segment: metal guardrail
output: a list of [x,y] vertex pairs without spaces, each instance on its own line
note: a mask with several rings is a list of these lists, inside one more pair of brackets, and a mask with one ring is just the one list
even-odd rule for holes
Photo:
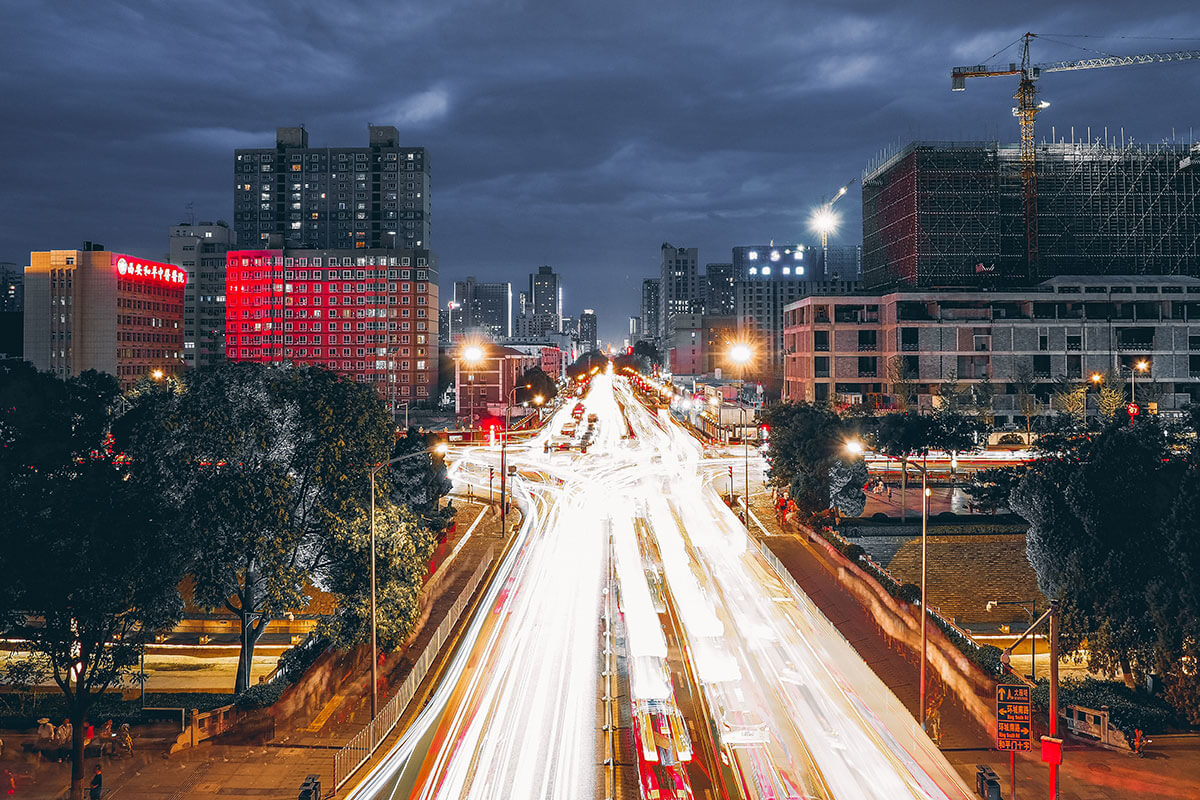
[[380,711],[378,715],[334,755],[334,791],[339,790],[349,779],[371,756],[397,725],[407,705],[411,702],[434,660],[482,579],[491,566],[494,553],[494,544],[488,550],[478,567],[436,631],[421,656],[395,694]]

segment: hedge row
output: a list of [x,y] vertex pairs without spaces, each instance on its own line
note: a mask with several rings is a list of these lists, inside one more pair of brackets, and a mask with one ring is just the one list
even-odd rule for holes
[[[1082,679],[1068,678],[1060,679],[1058,702],[1061,710],[1070,704],[1097,710],[1108,707],[1110,724],[1121,732],[1129,742],[1133,742],[1135,729],[1141,729],[1145,735],[1162,733],[1170,728],[1183,725],[1173,708],[1160,698],[1130,689],[1123,684],[1087,677]],[[1039,680],[1032,693],[1033,704],[1040,710],[1045,711],[1049,708],[1049,680],[1044,678]]]
[[[880,566],[865,556],[865,551],[861,546],[850,542],[828,527],[820,526],[815,531],[832,545],[850,561],[857,564],[869,574],[894,598],[913,605],[921,600],[919,587],[909,584],[902,585]],[[986,644],[978,645],[936,614],[930,614],[929,618],[959,651],[991,677],[996,678],[1003,677],[1006,673],[1000,658],[1002,650],[994,646]]]
[[269,707],[279,700],[283,693],[300,678],[325,651],[329,645],[329,641],[323,637],[311,635],[303,641],[285,651],[279,659],[277,672],[272,680],[252,685],[237,695],[234,701],[239,709],[255,709]]

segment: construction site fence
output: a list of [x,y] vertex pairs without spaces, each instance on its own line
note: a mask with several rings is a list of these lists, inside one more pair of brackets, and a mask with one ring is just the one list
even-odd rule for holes
[[401,686],[370,723],[355,735],[334,756],[335,791],[340,790],[349,779],[374,753],[379,746],[392,732],[426,676],[428,671],[484,576],[491,567],[494,550],[492,545],[480,563]]

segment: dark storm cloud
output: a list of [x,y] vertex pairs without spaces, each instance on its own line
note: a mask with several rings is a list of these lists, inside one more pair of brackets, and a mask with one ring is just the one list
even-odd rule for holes
[[[912,138],[1015,140],[1008,79],[976,81],[961,96],[949,93],[950,66],[983,62],[1028,30],[1147,37],[1200,35],[1197,14],[1178,2],[1108,3],[907,4],[863,2],[481,2],[71,2],[8,0],[0,33],[0,105],[3,109],[0,259],[23,260],[30,249],[73,246],[85,238],[150,256],[164,252],[166,227],[182,218],[190,201],[201,218],[231,218],[231,151],[238,146],[270,146],[275,125],[307,124],[314,145],[359,144],[367,123],[399,125],[404,143],[429,147],[433,169],[433,243],[441,258],[443,285],[467,274],[519,283],[539,263],[552,263],[565,274],[568,312],[597,307],[603,335],[619,339],[627,316],[638,312],[640,278],[655,271],[661,241],[699,247],[702,262],[727,260],[735,244],[809,238],[804,225],[812,207],[852,177],[883,147]],[[1041,135],[1124,130],[1139,140],[1157,141],[1196,123],[1200,62],[1046,76],[1041,89],[1054,106],[1039,119]],[[1037,43],[1036,60],[1088,57],[1087,48],[1125,53],[1194,47],[1197,42],[1060,38]],[[839,206],[846,220],[839,241],[857,241],[860,211],[853,192]],[[1011,48],[992,61],[1019,58]]]

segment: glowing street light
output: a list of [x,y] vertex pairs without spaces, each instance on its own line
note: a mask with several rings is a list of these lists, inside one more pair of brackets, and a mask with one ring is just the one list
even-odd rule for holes
[[747,364],[753,359],[753,353],[752,348],[748,345],[743,343],[733,344],[728,353],[730,361],[736,364],[743,365]]
[[157,368],[151,371],[151,375],[152,379],[156,381],[163,379],[164,374],[163,370]]

